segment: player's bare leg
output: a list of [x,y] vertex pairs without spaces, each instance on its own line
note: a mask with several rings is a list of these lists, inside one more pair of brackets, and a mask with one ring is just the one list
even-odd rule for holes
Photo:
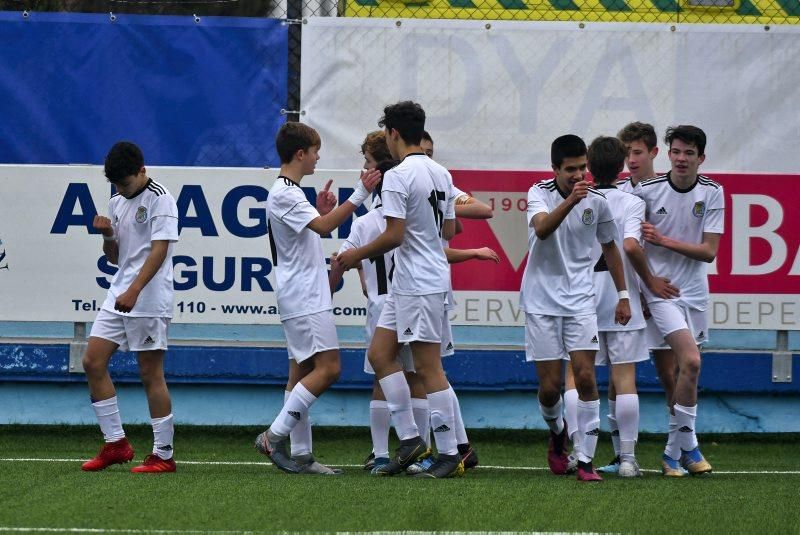
[[161,350],[143,351],[137,353],[140,375],[147,397],[154,437],[153,452],[147,456],[142,464],[133,468],[132,472],[150,473],[175,472],[176,466],[173,457],[173,442],[174,430],[171,401],[164,374],[163,365],[165,351]]
[[539,382],[538,398],[540,410],[544,419],[550,430],[550,435],[548,449],[548,462],[550,469],[554,474],[563,475],[567,473],[569,462],[567,454],[568,442],[568,429],[563,417],[563,402],[561,397],[562,375],[562,359],[535,361],[536,371]]
[[576,388],[579,394],[578,407],[578,424],[580,436],[580,449],[578,453],[578,463],[577,478],[582,481],[600,481],[600,477],[594,469],[592,462],[596,449],[599,432],[599,395],[596,382],[595,371],[595,357],[596,351],[586,350],[570,351],[570,359],[572,364]]

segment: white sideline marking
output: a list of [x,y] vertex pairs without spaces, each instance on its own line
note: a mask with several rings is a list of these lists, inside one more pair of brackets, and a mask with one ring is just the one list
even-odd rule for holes
[[[262,461],[175,461],[181,465],[198,465],[213,466],[217,465],[244,466],[271,466],[273,463]],[[800,470],[755,470],[733,471],[716,471],[712,474],[729,475],[800,475]],[[0,458],[0,462],[64,462],[75,463],[84,462],[88,459],[60,458]],[[479,465],[483,469],[529,471],[549,471],[548,467],[518,466]],[[362,464],[333,464],[329,466],[340,468],[363,468]],[[660,473],[660,470],[652,469],[642,469],[641,472],[654,473]],[[227,532],[214,532],[218,534]],[[5,529],[0,526],[0,530]]]
[[[219,531],[197,530],[160,530],[84,528],[62,528],[10,527],[0,526],[0,532],[38,532],[81,533],[124,533],[171,534],[175,533],[186,534],[254,534],[258,532],[250,531]],[[472,531],[470,532],[437,532],[443,535],[509,535],[523,533],[530,535],[595,535],[591,532],[500,532]],[[380,531],[376,532],[357,532],[361,535],[426,535],[431,532],[415,531]],[[355,532],[333,532],[339,535],[351,535]]]

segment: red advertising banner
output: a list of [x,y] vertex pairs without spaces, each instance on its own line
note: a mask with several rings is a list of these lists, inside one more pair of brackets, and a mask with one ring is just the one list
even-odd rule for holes
[[[723,185],[726,204],[725,227],[716,262],[709,265],[709,277],[712,294],[711,321],[716,328],[751,328],[800,329],[800,231],[800,189],[796,185],[800,175],[743,174],[709,173],[709,177]],[[469,262],[452,266],[454,287],[459,292],[515,292],[519,290],[527,254],[527,232],[525,216],[528,190],[532,184],[553,175],[545,171],[491,171],[457,170],[452,172],[456,186],[493,207],[495,217],[490,220],[462,220],[464,231],[451,242],[453,247],[464,248],[488,246],[496,250],[502,259],[498,266]],[[492,320],[484,314],[484,320]]]

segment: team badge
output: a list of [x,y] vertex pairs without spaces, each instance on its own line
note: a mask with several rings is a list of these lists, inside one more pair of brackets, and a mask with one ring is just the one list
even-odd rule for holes
[[135,217],[136,221],[139,223],[144,223],[147,219],[147,210],[144,206],[140,206],[137,210]]
[[595,220],[593,210],[590,208],[586,208],[583,213],[582,216],[582,222],[586,225],[590,225],[595,222],[593,221]]
[[699,201],[695,203],[693,207],[692,212],[694,216],[699,218],[704,216],[706,209],[705,203],[701,201]]

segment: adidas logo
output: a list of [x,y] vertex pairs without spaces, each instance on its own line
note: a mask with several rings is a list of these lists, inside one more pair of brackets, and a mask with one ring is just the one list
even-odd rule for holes
[[[449,342],[447,346],[446,345],[446,350],[452,350],[453,348],[454,347],[452,342]],[[702,338],[702,334],[701,332],[701,336]]]
[[433,430],[436,433],[446,432],[450,430],[450,428],[445,424],[443,424]]
[[700,331],[698,334],[698,339],[701,339],[705,337],[704,331]]
[[683,426],[679,428],[679,430],[680,432],[689,433],[693,431],[690,427],[686,426]]
[[154,344],[155,342],[155,341],[151,336],[147,336],[145,340],[143,341],[143,345],[147,345]]
[[595,334],[591,340],[591,343],[597,343],[599,342],[597,334],[596,336]]
[[667,215],[668,213],[665,207],[662,206],[657,212],[656,210],[656,214],[661,215]]
[[585,433],[588,436],[599,436],[599,428],[595,428],[595,429],[589,431]]
[[301,418],[301,414],[297,411],[287,411],[288,414],[294,418],[299,421]]
[[413,333],[410,328],[408,328],[404,331],[404,335],[413,335]]
[[157,446],[157,449],[163,451],[172,451],[173,448],[172,445],[164,445],[162,446]]

